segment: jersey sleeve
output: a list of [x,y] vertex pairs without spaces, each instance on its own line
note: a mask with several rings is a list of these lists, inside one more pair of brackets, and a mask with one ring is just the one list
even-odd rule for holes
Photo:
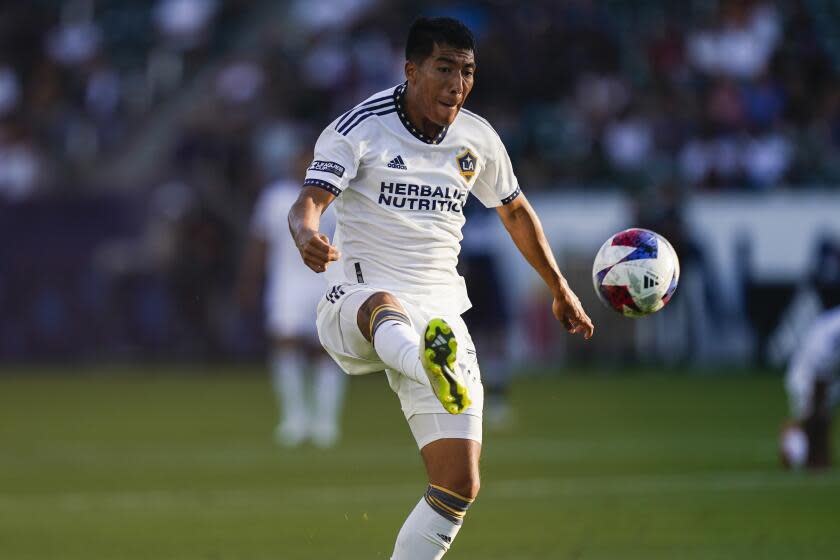
[[496,137],[494,157],[488,159],[487,163],[477,176],[476,182],[471,191],[482,203],[486,208],[491,208],[506,204],[512,201],[521,193],[518,181],[513,171],[511,161],[505,148],[500,139]]
[[337,132],[332,124],[322,132],[316,143],[314,153],[314,159],[307,171],[303,186],[315,186],[323,188],[337,196],[348,186],[350,180],[356,176],[360,158],[358,147],[354,145],[351,139]]

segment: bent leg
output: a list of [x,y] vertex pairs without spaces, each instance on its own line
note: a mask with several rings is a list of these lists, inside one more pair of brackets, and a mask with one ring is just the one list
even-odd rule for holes
[[359,308],[356,319],[359,330],[366,339],[370,341],[381,361],[394,370],[423,385],[428,385],[445,410],[451,414],[459,414],[472,404],[464,380],[456,367],[458,343],[449,324],[441,318],[430,319],[425,327],[421,338],[415,330],[407,313],[396,297],[386,292],[377,292],[368,298]]
[[374,342],[373,337],[379,326],[389,320],[394,320],[404,322],[410,324],[406,311],[395,296],[387,292],[382,291],[375,293],[367,299],[363,305],[359,308],[357,315],[357,321],[358,327],[365,339],[372,343]]
[[390,368],[400,372],[418,383],[424,383],[426,375],[419,357],[419,336],[414,329],[407,313],[396,297],[387,292],[377,292],[368,298],[360,307],[357,314],[357,325],[362,335],[372,344],[380,359]]

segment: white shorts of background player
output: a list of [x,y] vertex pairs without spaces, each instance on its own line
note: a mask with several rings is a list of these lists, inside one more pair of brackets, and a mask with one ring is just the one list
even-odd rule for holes
[[280,279],[284,286],[272,286],[266,294],[265,302],[266,310],[266,326],[270,334],[279,338],[293,337],[310,338],[314,343],[317,333],[313,314],[324,295],[324,284],[321,278],[316,276],[307,269],[300,271],[289,271]]

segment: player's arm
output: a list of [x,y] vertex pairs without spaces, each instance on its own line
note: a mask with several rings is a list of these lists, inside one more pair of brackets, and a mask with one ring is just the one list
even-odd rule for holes
[[304,186],[288,215],[288,221],[291,234],[305,264],[317,273],[324,272],[329,262],[338,260],[340,255],[337,249],[331,245],[328,237],[324,234],[319,232],[320,220],[322,214],[336,197],[325,189],[313,186]]
[[519,250],[548,286],[554,298],[552,309],[555,316],[571,334],[581,333],[588,340],[595,330],[591,320],[585,312],[580,302],[560,272],[538,217],[524,195],[520,194],[511,202],[497,207],[497,211],[505,227]]

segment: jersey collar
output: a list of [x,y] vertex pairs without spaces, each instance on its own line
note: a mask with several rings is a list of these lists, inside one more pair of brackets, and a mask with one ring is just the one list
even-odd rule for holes
[[408,119],[405,110],[405,94],[407,87],[407,82],[404,83],[396,87],[394,91],[394,99],[400,120],[408,132],[418,139],[427,144],[440,144],[443,140],[450,126],[444,127],[433,139],[419,131]]

